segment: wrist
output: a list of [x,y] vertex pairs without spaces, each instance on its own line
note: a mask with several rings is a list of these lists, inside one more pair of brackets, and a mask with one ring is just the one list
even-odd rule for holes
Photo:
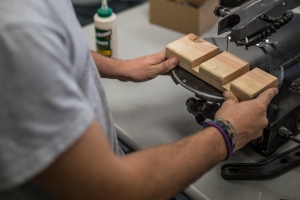
[[226,146],[227,151],[227,155],[225,159],[225,160],[227,159],[234,153],[235,149],[235,144],[238,138],[236,131],[234,127],[228,120],[222,118],[214,120],[206,119],[203,124],[203,128],[212,127],[218,130],[220,135],[222,136]]
[[220,133],[218,129],[212,126],[209,127],[206,127],[203,131],[208,133],[206,134],[210,136],[210,146],[212,147],[211,151],[213,151],[215,155],[215,157],[217,157],[218,162],[225,160],[226,160],[228,153],[227,147],[223,137]]
[[92,51],[91,50],[91,54],[93,58],[93,59],[98,70],[101,75],[102,78],[107,78],[118,79],[124,81],[128,81],[129,78],[126,76],[126,72],[125,72],[128,65],[127,62],[129,61],[120,60],[107,57],[104,56],[96,52]]
[[131,81],[133,80],[132,75],[134,72],[132,71],[134,64],[132,61],[133,60],[122,60],[122,64],[121,62],[120,65],[119,65],[121,69],[120,70],[120,77],[118,79],[122,81]]

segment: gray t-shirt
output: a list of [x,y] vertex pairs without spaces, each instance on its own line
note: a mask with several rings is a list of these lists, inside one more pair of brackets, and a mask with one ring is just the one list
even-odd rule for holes
[[82,135],[94,118],[98,120],[107,136],[112,148],[116,154],[122,155],[122,150],[118,147],[114,124],[109,111],[99,74],[93,61],[84,35],[74,13],[70,0],[0,0],[0,7],[0,134],[0,199],[43,199],[47,197],[40,191],[29,180],[50,164]]

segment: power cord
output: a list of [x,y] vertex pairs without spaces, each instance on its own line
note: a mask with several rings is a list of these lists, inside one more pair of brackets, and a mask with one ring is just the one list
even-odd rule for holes
[[278,129],[277,136],[278,136],[283,139],[287,140],[291,140],[300,144],[300,140],[293,136],[294,135],[290,130],[283,126],[282,126]]

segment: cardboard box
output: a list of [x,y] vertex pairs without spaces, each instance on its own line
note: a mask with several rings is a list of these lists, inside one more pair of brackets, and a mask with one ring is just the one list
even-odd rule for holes
[[[198,7],[203,4],[206,0],[185,0],[187,2],[195,6],[199,6]],[[183,1],[183,0],[174,0],[178,2]]]
[[200,35],[216,23],[218,19],[213,12],[216,6],[220,5],[220,0],[206,0],[201,6],[197,7],[191,6],[183,0],[149,0],[150,6],[150,10],[149,14],[150,22],[151,23],[166,27],[186,34],[193,33],[197,35]]

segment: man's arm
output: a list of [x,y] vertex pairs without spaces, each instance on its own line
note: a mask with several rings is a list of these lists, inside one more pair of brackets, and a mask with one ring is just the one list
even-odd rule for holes
[[60,157],[47,169],[35,178],[35,182],[48,193],[59,199],[126,199],[130,200],[141,199],[166,199],[174,195],[179,191],[226,157],[226,147],[222,137],[218,131],[213,128],[208,128],[201,132],[177,142],[153,148],[130,154],[124,157],[118,157],[113,154],[99,125],[95,120],[84,134],[82,138]]
[[[156,147],[133,153],[123,157],[118,157],[114,155],[109,146],[101,128],[96,119],[85,132],[80,140],[71,147],[50,166],[34,178],[34,181],[43,189],[53,196],[59,199],[127,199],[133,200],[138,199],[166,199],[171,197],[183,189],[225,158],[227,154],[225,143],[223,138],[219,131],[213,127],[209,127],[189,137],[173,143]],[[267,124],[267,120],[265,114],[267,106],[271,100],[277,93],[278,89],[268,89],[255,99],[250,101],[239,103],[236,97],[232,94],[226,97],[226,101],[217,114],[217,117],[225,117],[234,124],[239,135],[239,139],[236,145],[238,149],[245,145],[249,141],[258,137],[262,134],[262,130]],[[239,120],[245,119],[246,115],[248,120]],[[252,110],[247,110],[249,106]]]
[[97,53],[98,52],[91,51],[91,54],[94,60],[96,65],[99,72],[103,78],[109,78],[118,79],[122,81],[128,81],[139,82],[146,81],[152,79],[161,74],[167,73],[172,69],[178,65],[178,61],[175,57],[166,60],[165,55],[165,50],[152,55],[144,56],[130,60],[119,60],[105,57]]

